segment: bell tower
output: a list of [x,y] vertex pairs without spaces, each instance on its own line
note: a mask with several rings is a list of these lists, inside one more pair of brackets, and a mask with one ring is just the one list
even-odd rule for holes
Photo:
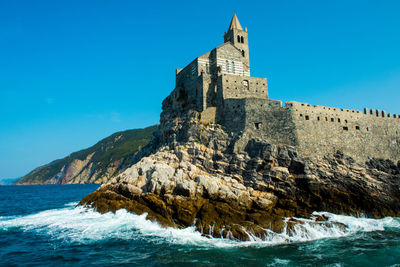
[[237,17],[235,13],[232,19],[228,30],[224,35],[224,43],[229,42],[231,43],[240,50],[244,59],[244,61],[250,68],[249,61],[249,57],[248,38],[248,34],[247,29],[246,27],[244,31]]

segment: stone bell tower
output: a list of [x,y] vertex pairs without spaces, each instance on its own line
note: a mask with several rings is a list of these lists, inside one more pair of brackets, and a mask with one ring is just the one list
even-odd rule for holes
[[247,29],[246,27],[244,31],[237,17],[235,13],[232,19],[228,30],[224,35],[224,42],[230,42],[241,51],[243,58],[245,59],[244,62],[246,64],[250,67],[249,62],[249,57],[248,38],[248,34]]

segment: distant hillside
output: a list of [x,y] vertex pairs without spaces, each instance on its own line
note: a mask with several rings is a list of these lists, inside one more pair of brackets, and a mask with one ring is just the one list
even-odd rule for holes
[[16,181],[16,180],[20,178],[3,178],[1,179],[0,180],[0,185],[9,185]]
[[89,148],[73,153],[66,157],[37,168],[14,183],[18,184],[70,184],[103,183],[117,174],[123,169],[129,165],[137,151],[142,147],[148,144],[153,134],[156,130],[158,126],[152,126],[147,128],[130,130],[116,133],[102,140],[93,146]]

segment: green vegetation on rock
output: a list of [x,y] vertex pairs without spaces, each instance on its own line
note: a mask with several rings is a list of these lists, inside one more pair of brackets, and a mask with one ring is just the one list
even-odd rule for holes
[[64,158],[56,160],[43,166],[38,167],[14,183],[18,184],[55,184],[78,183],[101,183],[112,177],[121,171],[125,166],[130,164],[134,155],[143,147],[149,143],[153,134],[157,129],[157,125],[141,129],[137,129],[118,132],[100,141],[93,146],[83,150],[75,152]]

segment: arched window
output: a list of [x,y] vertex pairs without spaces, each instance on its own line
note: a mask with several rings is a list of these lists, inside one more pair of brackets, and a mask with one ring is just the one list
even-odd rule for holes
[[241,39],[241,43],[244,43],[244,39],[242,35]]
[[230,61],[226,60],[226,72],[229,73],[230,72],[229,67],[229,62]]
[[245,54],[245,51],[243,49],[242,51],[242,55],[244,58]]
[[245,89],[249,90],[249,81],[247,80],[243,80],[243,82],[242,83]]
[[239,35],[237,37],[238,42],[240,43],[241,39]]
[[230,62],[232,63],[232,73],[235,73],[235,66],[234,61]]

